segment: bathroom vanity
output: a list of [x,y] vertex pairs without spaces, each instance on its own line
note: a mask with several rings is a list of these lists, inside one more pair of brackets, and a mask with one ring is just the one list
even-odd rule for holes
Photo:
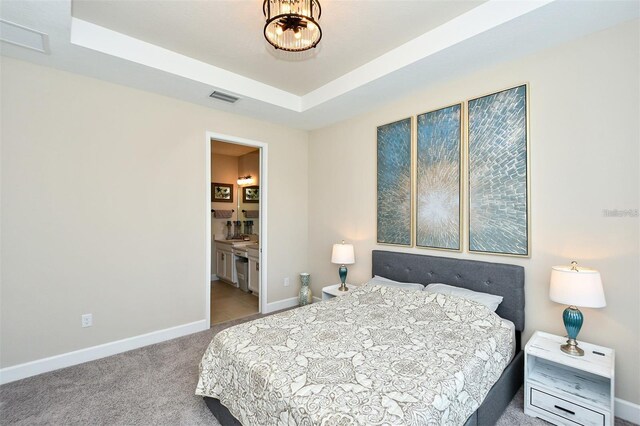
[[257,295],[259,291],[259,245],[254,241],[246,241],[239,239],[232,240],[220,239],[216,239],[215,244],[216,274],[219,279],[238,287],[239,282],[235,263],[236,259],[240,257],[248,259],[248,277],[246,277],[248,285],[248,289]]
[[260,278],[259,245],[257,244],[247,245],[248,267],[248,284],[249,290],[255,294],[259,294],[260,286]]
[[235,262],[234,249],[253,244],[255,243],[251,241],[237,240],[231,240],[215,239],[216,267],[216,274],[219,279],[226,282],[237,286],[238,282],[236,271]]

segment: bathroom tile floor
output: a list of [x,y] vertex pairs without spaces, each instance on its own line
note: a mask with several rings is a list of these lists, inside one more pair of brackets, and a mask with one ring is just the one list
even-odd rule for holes
[[258,313],[258,297],[251,293],[247,293],[237,288],[222,281],[211,281],[211,325],[237,319]]

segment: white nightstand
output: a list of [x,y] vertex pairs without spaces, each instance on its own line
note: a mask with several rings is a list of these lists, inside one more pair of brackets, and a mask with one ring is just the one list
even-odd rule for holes
[[338,289],[341,284],[336,284],[328,286],[323,287],[322,292],[322,300],[327,300],[348,294],[353,290],[359,287],[353,284],[345,283],[349,289],[348,291],[339,291]]
[[581,357],[570,356],[561,351],[560,345],[566,343],[566,338],[538,331],[530,339],[525,348],[525,414],[537,417],[559,425],[612,425],[614,421],[614,382],[615,350],[579,341],[579,345],[586,353]]

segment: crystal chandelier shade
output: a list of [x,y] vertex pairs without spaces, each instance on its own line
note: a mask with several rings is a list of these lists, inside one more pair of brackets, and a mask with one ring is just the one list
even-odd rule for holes
[[321,7],[318,0],[264,0],[263,7],[263,12],[266,18],[266,23],[264,29],[264,35],[268,42],[277,49],[293,52],[304,51],[316,47],[322,37],[322,32],[318,22],[321,15]]

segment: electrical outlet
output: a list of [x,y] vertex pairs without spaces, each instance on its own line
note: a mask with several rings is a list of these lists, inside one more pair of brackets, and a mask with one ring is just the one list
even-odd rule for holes
[[83,328],[92,326],[92,314],[83,314],[81,317],[81,324]]
[[290,285],[290,281],[289,277],[285,277],[284,279],[284,283],[283,283],[285,287],[288,287]]

